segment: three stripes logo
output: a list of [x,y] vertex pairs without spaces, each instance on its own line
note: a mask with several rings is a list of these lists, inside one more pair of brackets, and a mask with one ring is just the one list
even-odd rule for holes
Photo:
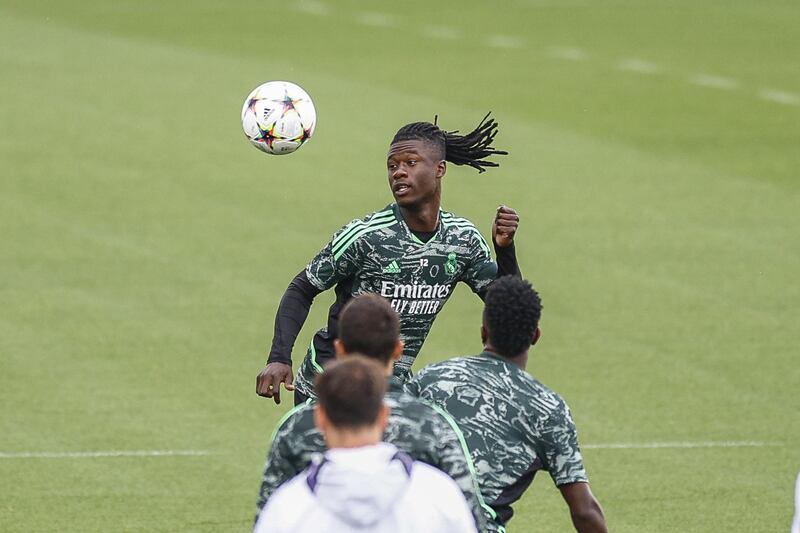
[[355,221],[348,226],[338,235],[332,240],[332,250],[335,260],[338,260],[341,256],[354,242],[367,233],[389,227],[397,223],[393,212],[390,208],[374,215],[368,220],[359,220]]
[[397,262],[393,260],[390,264],[383,268],[382,272],[384,273],[393,274],[398,274],[402,271],[401,270]]

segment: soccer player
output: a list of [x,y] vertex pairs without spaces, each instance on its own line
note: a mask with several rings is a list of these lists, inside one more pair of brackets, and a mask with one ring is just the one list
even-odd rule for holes
[[791,529],[791,533],[800,533],[800,473],[796,479],[795,494],[795,510],[794,517],[792,523]]
[[264,508],[255,527],[255,533],[290,533],[312,531],[348,533],[353,532],[413,533],[428,531],[444,533],[477,533],[465,499],[453,480],[439,470],[417,461],[391,444],[380,442],[387,424],[389,408],[382,402],[387,383],[382,368],[375,362],[362,357],[353,357],[331,364],[325,372],[316,378],[317,403],[314,409],[315,424],[324,435],[329,450],[301,474],[279,488]]
[[[313,379],[334,356],[333,342],[338,334],[338,316],[344,304],[355,295],[371,292],[380,294],[389,300],[400,316],[405,351],[393,370],[400,379],[407,379],[412,365],[437,315],[450,296],[457,282],[462,281],[481,297],[489,283],[502,274],[519,274],[513,243],[519,219],[514,210],[504,206],[497,208],[492,231],[497,263],[492,261],[489,246],[471,222],[441,209],[442,180],[449,162],[458,165],[468,165],[480,171],[499,164],[485,160],[488,156],[507,153],[491,147],[498,125],[487,115],[475,130],[465,135],[444,131],[434,124],[420,122],[401,127],[391,142],[387,159],[388,183],[396,202],[361,220],[354,220],[335,234],[329,244],[293,279],[281,300],[276,316],[273,340],[267,364],[257,377],[256,392],[280,404],[281,384],[295,392],[295,405],[313,396]],[[295,379],[292,370],[291,351],[315,296],[335,286],[336,299],[329,311],[327,326],[315,334]]]
[[[464,448],[458,429],[445,412],[403,392],[400,380],[392,375],[393,364],[403,352],[403,342],[399,339],[400,323],[397,314],[385,299],[375,294],[366,294],[353,298],[341,312],[339,323],[339,338],[334,341],[338,359],[346,360],[349,353],[359,353],[378,362],[382,366],[389,385],[384,401],[391,409],[384,440],[396,446],[414,458],[437,468],[447,474],[457,483],[470,507],[479,530],[486,530],[487,519],[494,517],[492,509],[484,505],[475,479],[469,451]],[[307,467],[315,456],[325,451],[325,442],[314,422],[314,407],[310,400],[289,412],[281,421],[275,431],[265,466],[257,506],[260,511],[277,488]]]
[[476,356],[451,359],[422,369],[406,386],[407,391],[437,404],[449,412],[463,432],[474,462],[481,492],[488,503],[496,512],[498,522],[504,526],[513,514],[511,506],[531,484],[537,471],[546,470],[560,490],[569,508],[574,526],[581,533],[607,532],[601,507],[591,492],[578,443],[576,429],[568,406],[560,396],[542,384],[525,371],[529,349],[540,337],[539,321],[541,313],[540,297],[529,283],[520,278],[507,276],[495,281],[486,294],[481,333],[485,351]]

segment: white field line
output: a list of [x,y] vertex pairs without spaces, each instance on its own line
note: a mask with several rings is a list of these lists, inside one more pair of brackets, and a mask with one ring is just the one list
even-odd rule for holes
[[[702,73],[697,73],[690,76],[685,80],[694,85],[723,90],[732,90],[739,89],[741,85],[738,80]],[[760,99],[785,105],[800,106],[800,94],[774,89],[762,89],[757,93]],[[555,58],[573,61],[583,61],[589,58],[587,51],[579,47],[567,46],[550,46],[545,49],[548,55]],[[363,12],[356,14],[355,20],[361,24],[376,27],[397,27],[397,22],[391,15],[375,12]],[[620,61],[616,66],[620,70],[652,75],[663,71],[657,64],[632,58]],[[442,40],[455,41],[464,38],[461,30],[448,26],[427,26],[421,31],[425,36]],[[525,47],[525,41],[518,37],[505,35],[491,35],[485,41],[489,47],[504,49],[516,49]],[[303,0],[295,5],[295,9],[312,15],[323,16],[331,13],[331,9],[328,5],[317,0]]]
[[423,29],[424,35],[433,38],[450,41],[459,40],[462,36],[461,31],[449,26],[428,26]]
[[787,105],[800,105],[800,95],[775,89],[764,89],[758,92],[759,97],[765,100]]
[[370,26],[379,27],[392,27],[397,25],[391,16],[383,13],[373,12],[362,12],[356,15],[356,19],[359,23]]
[[546,48],[546,52],[551,56],[557,58],[575,61],[579,61],[587,59],[588,55],[585,50],[576,47],[554,46]]
[[644,74],[656,74],[661,70],[657,64],[638,59],[632,58],[620,61],[616,66],[621,70],[629,71]]
[[82,452],[0,452],[0,459],[57,458],[94,458],[117,457],[152,457],[175,456],[204,456],[211,455],[215,452],[204,450],[140,450],[126,451],[104,451]]
[[700,86],[705,87],[724,90],[734,90],[739,88],[740,84],[737,80],[703,73],[699,73],[689,77],[688,79],[689,83]]
[[[740,88],[740,82],[733,79],[701,73],[688,76],[687,81],[693,85],[724,90],[734,90]],[[762,89],[757,93],[760,99],[785,105],[800,106],[800,94],[774,89]],[[546,54],[555,58],[573,61],[583,61],[589,58],[588,53],[582,48],[567,46],[551,46],[546,48]],[[397,23],[391,15],[374,12],[361,12],[356,15],[355,20],[361,24],[376,27],[396,27]],[[659,73],[663,70],[656,64],[638,59],[632,58],[618,62],[617,69],[651,75]],[[427,26],[422,31],[424,35],[436,39],[453,41],[461,39],[463,35],[459,29],[447,26]],[[521,38],[507,35],[492,35],[485,40],[489,47],[504,49],[516,49],[525,47],[525,42]],[[313,15],[322,16],[330,14],[331,9],[328,5],[317,0],[303,0],[294,7],[298,10]]]
[[489,46],[494,48],[511,49],[522,48],[525,43],[521,38],[507,35],[492,35],[485,41]]
[[729,448],[752,447],[779,447],[784,445],[780,442],[752,441],[679,441],[677,442],[661,442],[639,443],[615,443],[593,444],[580,445],[584,449],[681,449],[704,448]]

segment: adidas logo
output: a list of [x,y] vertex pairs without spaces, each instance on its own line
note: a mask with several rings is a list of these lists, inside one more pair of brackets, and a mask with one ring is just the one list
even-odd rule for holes
[[402,271],[396,261],[392,261],[390,264],[383,268],[383,273],[394,274],[398,274]]

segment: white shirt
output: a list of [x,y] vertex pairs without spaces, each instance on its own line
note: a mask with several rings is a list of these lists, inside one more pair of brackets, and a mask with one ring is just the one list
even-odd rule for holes
[[795,494],[795,512],[794,517],[791,528],[791,533],[800,533],[800,475],[799,473],[796,481]]
[[426,464],[412,460],[391,444],[380,443],[375,445],[356,448],[328,450],[322,461],[316,461],[307,469],[280,487],[271,497],[263,509],[256,524],[254,533],[302,533],[315,532],[346,533],[421,533],[426,532],[449,533],[475,533],[476,529],[473,517],[460,489],[448,475]]

